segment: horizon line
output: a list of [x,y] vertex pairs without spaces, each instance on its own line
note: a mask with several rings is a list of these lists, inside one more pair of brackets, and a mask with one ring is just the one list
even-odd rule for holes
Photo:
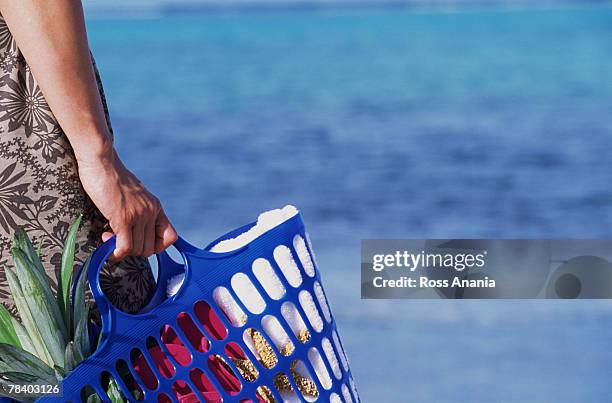
[[401,9],[418,11],[423,10],[444,10],[497,9],[524,7],[530,9],[543,7],[566,6],[612,6],[612,0],[548,0],[540,1],[518,0],[501,0],[497,1],[475,0],[458,1],[454,0],[427,1],[419,0],[352,0],[340,1],[326,0],[320,1],[296,0],[285,3],[255,0],[246,2],[230,1],[208,1],[201,3],[183,2],[162,2],[151,4],[113,5],[87,5],[87,13],[102,14],[117,11],[140,11],[171,16],[189,13],[224,12],[258,12],[281,11],[327,11],[353,9]]

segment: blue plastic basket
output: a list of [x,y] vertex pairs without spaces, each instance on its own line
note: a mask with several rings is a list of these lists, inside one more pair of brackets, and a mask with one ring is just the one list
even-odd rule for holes
[[[144,313],[130,315],[115,309],[104,295],[100,287],[99,276],[102,265],[115,248],[114,239],[107,241],[93,253],[88,274],[91,291],[102,316],[102,337],[97,351],[63,379],[63,397],[42,397],[39,402],[79,402],[94,392],[103,402],[111,402],[103,385],[112,376],[127,401],[166,402],[210,401],[210,389],[202,390],[196,380],[207,379],[223,402],[293,401],[300,402],[360,402],[333,319],[321,287],[321,281],[312,253],[301,216],[298,214],[237,250],[226,253],[214,253],[209,251],[217,242],[235,237],[252,227],[254,223],[228,233],[204,249],[199,249],[180,239],[173,245],[181,254],[185,264],[178,264],[165,252],[158,256],[159,269],[157,290]],[[275,300],[253,269],[254,262],[259,259],[258,264],[268,262],[285,293]],[[190,362],[177,361],[161,336],[170,326],[191,357]],[[227,306],[219,305],[213,295],[223,288],[246,316],[239,324],[232,323],[227,315]],[[266,305],[262,312],[253,312],[253,300],[244,300],[236,281],[239,277],[244,283],[245,275]],[[286,349],[275,344],[275,338],[266,332],[264,320],[277,320],[294,348]],[[244,334],[258,333],[276,357],[275,365],[271,367]],[[301,278],[287,276],[275,258],[275,251],[290,251]],[[198,304],[208,307],[209,313],[222,323],[226,334],[218,334],[203,322],[195,311]],[[185,279],[177,294],[166,299],[166,287],[169,277],[185,272]],[[163,373],[152,352],[152,346],[157,346],[174,368],[174,374]],[[223,362],[224,371],[232,374],[239,382],[238,388],[229,388],[211,364]],[[184,327],[186,316],[206,340],[205,347],[192,342]],[[300,316],[310,338],[300,337],[293,318],[286,317],[290,305]],[[250,373],[240,369],[229,353],[238,350],[251,362]],[[296,364],[301,369],[299,373],[316,386],[316,395],[304,393],[303,381],[292,370]],[[134,364],[135,356],[147,366],[155,381],[145,380]],[[177,392],[181,384],[192,392],[188,397]]]

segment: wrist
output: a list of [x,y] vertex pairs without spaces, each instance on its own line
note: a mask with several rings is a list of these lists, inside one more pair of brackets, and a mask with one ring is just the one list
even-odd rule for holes
[[87,165],[94,165],[112,163],[116,157],[114,146],[109,135],[102,133],[96,135],[88,136],[84,136],[83,140],[78,142],[70,141],[77,161],[78,166]]

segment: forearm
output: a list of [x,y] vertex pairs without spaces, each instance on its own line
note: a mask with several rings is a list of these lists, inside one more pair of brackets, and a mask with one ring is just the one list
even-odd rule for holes
[[78,161],[90,160],[94,158],[104,158],[112,154],[112,145],[101,101],[89,52],[81,2],[77,0],[0,0],[0,10],[16,42],[28,64],[58,122],[67,136],[74,150]]

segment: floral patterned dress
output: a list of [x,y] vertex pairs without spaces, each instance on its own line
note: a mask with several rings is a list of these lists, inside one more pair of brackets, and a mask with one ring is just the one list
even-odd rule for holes
[[[77,261],[82,263],[100,241],[100,235],[108,224],[84,192],[79,180],[75,158],[67,138],[56,120],[27,64],[17,46],[3,18],[0,15],[0,302],[15,314],[3,266],[13,264],[9,254],[12,236],[16,227],[23,227],[35,244],[41,246],[41,257],[54,289],[60,265],[62,247],[70,224],[82,213],[83,219],[77,241]],[[154,281],[147,260],[140,258],[128,258],[118,264],[105,266],[101,279],[102,285],[111,301],[120,309],[131,312],[137,311],[146,301],[154,285]],[[109,126],[108,113],[99,75],[94,62],[94,67]]]

